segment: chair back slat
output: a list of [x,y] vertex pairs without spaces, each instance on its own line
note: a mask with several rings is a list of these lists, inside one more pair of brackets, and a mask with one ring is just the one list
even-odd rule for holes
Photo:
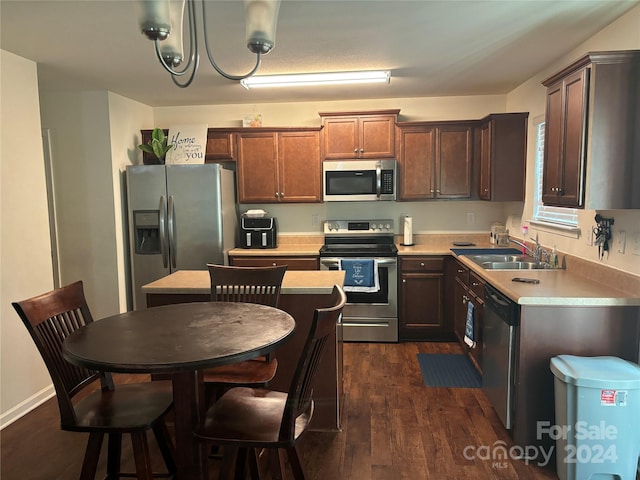
[[114,388],[110,375],[74,366],[63,358],[63,342],[72,333],[93,320],[85,299],[82,282],[79,281],[30,299],[12,304],[29,332],[43,359],[54,384],[60,412],[62,425],[73,425],[76,419],[72,401],[73,396],[87,384],[99,378],[103,380],[108,388]]
[[346,295],[343,289],[336,285],[333,289],[330,307],[315,310],[313,320],[299,360],[294,373],[288,395],[279,436],[281,441],[288,441],[293,443],[295,436],[295,426],[296,420],[301,414],[312,411],[313,380],[329,337],[335,330],[340,320],[343,308],[346,302]]
[[282,282],[287,266],[261,267],[237,267],[208,264],[211,282],[211,301],[255,303],[275,307],[278,303]]

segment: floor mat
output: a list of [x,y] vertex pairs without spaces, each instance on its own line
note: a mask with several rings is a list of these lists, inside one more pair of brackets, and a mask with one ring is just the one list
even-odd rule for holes
[[432,387],[469,388],[480,388],[482,384],[481,378],[468,356],[461,354],[417,354],[418,360],[425,385]]

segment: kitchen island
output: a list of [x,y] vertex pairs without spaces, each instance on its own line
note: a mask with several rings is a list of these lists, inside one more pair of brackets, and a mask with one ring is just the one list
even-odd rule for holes
[[[313,317],[314,309],[330,306],[331,292],[335,284],[342,286],[344,281],[344,271],[296,271],[286,271],[282,285],[279,307],[293,316],[296,322],[296,329],[290,340],[273,353],[278,360],[277,374],[269,386],[276,390],[287,391]],[[341,332],[339,325],[326,347],[314,382],[314,397],[315,405],[314,416],[310,426],[312,430],[336,431],[340,429],[340,419],[343,391],[342,380],[343,358]],[[176,272],[142,287],[142,291],[146,296],[148,307],[178,303],[210,301],[210,279],[208,271],[185,271]]]

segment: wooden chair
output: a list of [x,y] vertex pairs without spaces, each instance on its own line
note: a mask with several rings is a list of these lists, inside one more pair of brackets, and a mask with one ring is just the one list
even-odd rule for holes
[[[277,307],[282,282],[287,266],[263,267],[237,267],[208,264],[211,281],[211,301],[217,301],[254,303]],[[255,387],[266,386],[274,377],[277,370],[277,359],[268,357],[260,357],[239,363],[205,369],[203,375],[209,401],[218,396],[227,388],[235,386],[246,386]]]
[[[193,432],[204,443],[232,447],[237,450],[236,467],[236,478],[244,479],[247,462],[253,479],[258,477],[256,449],[266,449],[270,451],[272,478],[282,478],[284,465],[282,451],[286,452],[295,479],[302,480],[304,475],[295,447],[296,443],[311,421],[314,407],[312,396],[313,379],[328,337],[335,330],[347,298],[341,287],[335,286],[332,293],[331,307],[315,310],[313,320],[294,373],[288,393],[258,388],[235,387],[230,389],[209,408],[204,418]],[[220,478],[227,478],[229,472],[222,470]]]
[[[107,478],[112,479],[133,475],[120,473],[122,433],[131,435],[137,478],[146,480],[154,478],[152,471],[146,432],[152,429],[169,473],[155,476],[171,477],[175,472],[173,445],[163,417],[174,406],[170,382],[163,381],[132,384],[115,385],[110,373],[93,371],[70,364],[63,357],[62,344],[67,336],[93,320],[85,299],[82,281],[49,292],[20,302],[12,303],[35,343],[45,363],[54,384],[60,414],[61,430],[90,433],[80,476],[80,480],[89,480],[95,477],[104,435],[108,434]],[[101,388],[90,393],[89,385],[100,379]]]

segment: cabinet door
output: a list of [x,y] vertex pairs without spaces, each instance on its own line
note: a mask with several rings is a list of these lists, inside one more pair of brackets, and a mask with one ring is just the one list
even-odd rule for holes
[[330,117],[323,120],[323,154],[325,159],[340,159],[357,158],[359,153],[358,143],[359,139],[358,121],[358,117]]
[[458,340],[466,350],[466,344],[464,344],[464,337],[466,324],[467,304],[469,298],[468,289],[459,278],[455,278],[454,295],[454,331]]
[[221,161],[236,160],[236,151],[234,134],[231,132],[217,132],[212,129],[208,129],[205,159],[207,161]]
[[485,200],[491,200],[491,171],[492,167],[491,158],[491,144],[492,124],[489,120],[480,127],[480,168],[479,191],[479,198]]
[[399,340],[426,340],[437,339],[445,330],[443,310],[443,299],[444,273],[415,273],[401,273],[401,283],[400,288],[402,297],[399,330]]
[[558,188],[560,188],[562,180],[561,167],[562,133],[563,128],[562,124],[563,120],[563,86],[561,82],[547,88],[545,127],[544,150],[543,179],[543,192],[542,199],[545,204],[551,204],[555,202],[557,195]]
[[582,206],[584,197],[583,193],[584,177],[583,167],[585,158],[587,91],[588,80],[587,76],[588,70],[584,69],[566,78],[564,82],[564,93],[565,99],[564,112],[565,116],[564,125],[564,149],[560,201],[563,205],[576,206]]
[[476,134],[480,136],[478,140],[480,163],[479,174],[478,195],[481,200],[506,201],[523,201],[525,193],[526,147],[528,113],[511,113],[493,114],[482,120]]
[[434,176],[436,131],[434,127],[417,126],[413,127],[399,127],[399,180],[399,200],[416,200],[433,198],[434,192]]
[[238,134],[238,164],[237,169],[238,203],[272,203],[278,201],[279,195],[276,134],[263,132],[244,132]]
[[321,166],[319,150],[319,132],[281,132],[278,137],[278,165],[280,194],[279,198],[281,202],[321,202]]
[[470,178],[473,140],[472,134],[473,130],[471,126],[446,126],[439,129],[436,157],[436,196],[442,198],[463,198],[470,197],[471,191],[471,182]]
[[584,203],[584,191],[585,157],[588,80],[589,69],[585,68],[568,76],[547,89],[547,100],[545,132],[545,147],[543,179],[543,203],[551,205],[574,207],[581,207]]
[[379,116],[364,116],[359,118],[359,139],[358,146],[359,150],[358,154],[358,158],[395,158],[395,116],[387,115]]

